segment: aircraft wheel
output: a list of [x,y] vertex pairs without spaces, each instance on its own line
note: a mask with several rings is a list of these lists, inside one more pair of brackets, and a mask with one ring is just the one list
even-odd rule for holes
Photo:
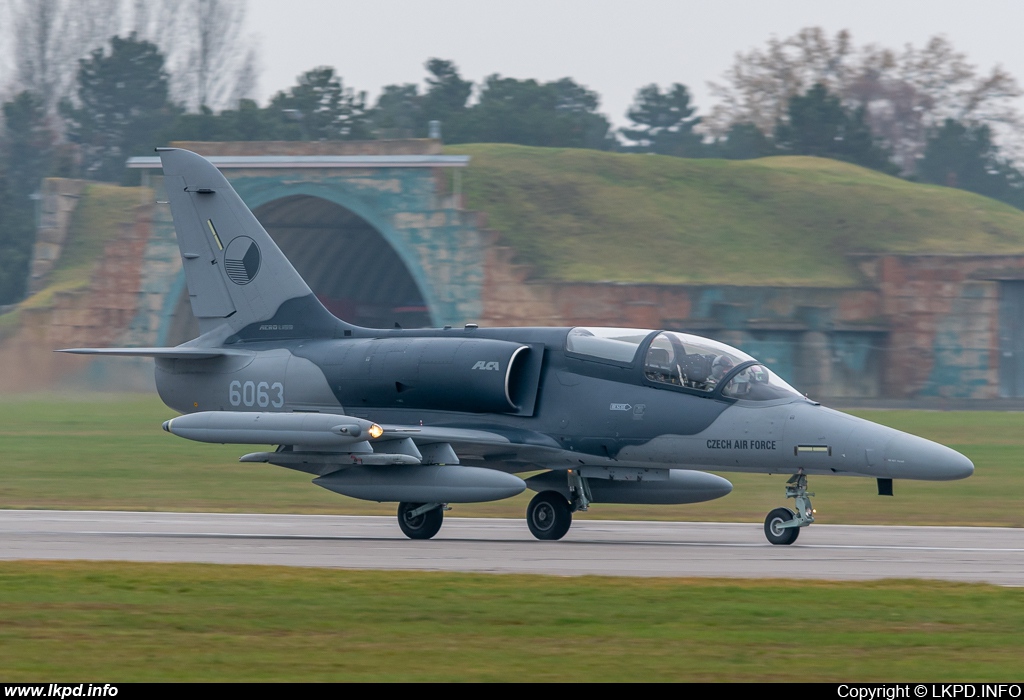
[[401,502],[398,509],[398,519],[399,525],[404,534],[411,539],[430,539],[440,530],[443,520],[443,510],[439,507],[414,516],[408,514],[425,504]]
[[796,541],[800,531],[800,527],[784,528],[780,525],[795,518],[795,514],[790,510],[786,508],[778,508],[771,511],[766,518],[764,524],[764,530],[766,537],[771,544],[776,545],[789,545]]
[[572,513],[570,504],[562,495],[554,491],[547,491],[537,494],[531,501],[527,510],[527,523],[531,532],[538,540],[559,540],[568,532],[572,521]]

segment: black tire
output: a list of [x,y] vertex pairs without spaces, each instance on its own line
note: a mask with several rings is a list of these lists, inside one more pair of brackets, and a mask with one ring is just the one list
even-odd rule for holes
[[398,523],[403,533],[411,539],[431,539],[440,529],[443,522],[443,511],[440,506],[413,517],[408,516],[410,512],[425,504],[401,502],[398,509]]
[[531,533],[539,540],[558,540],[565,536],[570,528],[572,520],[572,511],[569,502],[560,494],[554,491],[544,491],[536,495],[531,501],[527,510],[527,523]]
[[765,535],[769,542],[774,545],[789,545],[796,541],[799,535],[801,528],[797,527],[787,528],[780,528],[779,525],[785,522],[792,520],[795,516],[794,512],[786,508],[778,508],[771,511],[766,518],[764,524],[764,529]]

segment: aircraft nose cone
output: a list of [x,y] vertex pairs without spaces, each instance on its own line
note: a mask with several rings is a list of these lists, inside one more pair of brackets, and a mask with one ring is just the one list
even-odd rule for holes
[[967,457],[952,449],[926,439],[907,434],[901,434],[891,441],[885,451],[885,464],[893,477],[926,480],[953,480],[967,478],[974,473],[974,465]]

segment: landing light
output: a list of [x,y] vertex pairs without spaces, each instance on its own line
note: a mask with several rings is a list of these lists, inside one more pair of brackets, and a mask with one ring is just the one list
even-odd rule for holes
[[379,438],[384,433],[384,429],[379,425],[374,423],[368,430],[369,435],[373,438]]

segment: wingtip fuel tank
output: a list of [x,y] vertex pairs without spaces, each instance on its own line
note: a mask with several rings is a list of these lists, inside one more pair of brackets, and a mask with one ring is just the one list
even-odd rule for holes
[[180,437],[200,442],[226,444],[298,444],[307,447],[330,448],[347,447],[379,435],[384,431],[373,422],[345,415],[313,413],[283,413],[207,411],[184,415],[164,422],[162,427],[165,431]]

